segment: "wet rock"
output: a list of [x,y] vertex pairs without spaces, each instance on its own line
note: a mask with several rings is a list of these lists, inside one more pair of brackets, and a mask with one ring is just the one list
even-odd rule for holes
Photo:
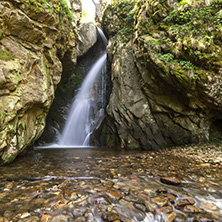
[[47,222],[51,221],[52,217],[51,215],[43,215],[41,218],[41,222]]
[[101,204],[99,205],[104,204],[109,205],[110,203],[108,199],[106,197],[102,196],[97,196],[99,197],[93,197],[89,198],[88,202],[91,204]]
[[155,214],[159,215],[168,214],[173,212],[173,207],[171,206],[164,206],[166,207],[162,207],[155,210]]
[[11,211],[7,210],[6,210],[3,215],[5,218],[9,218],[12,213]]
[[174,221],[175,217],[175,215],[176,214],[172,213],[165,218],[165,222],[170,222]]
[[86,209],[84,207],[80,207],[76,208],[74,206],[73,210],[73,214],[75,218],[80,218],[86,213]]
[[158,206],[158,207],[162,207],[167,205],[168,201],[166,198],[159,196],[154,198],[153,198],[150,200]]
[[102,215],[102,219],[106,221],[114,221],[118,219],[119,217],[119,215],[111,212],[107,213],[106,213]]
[[26,218],[30,216],[30,213],[28,212],[24,212],[23,214],[22,212],[21,219]]
[[69,200],[76,200],[78,198],[78,194],[77,193],[72,191],[73,190],[65,190],[64,193],[64,198],[65,198]]
[[106,181],[104,184],[104,186],[109,187],[111,188],[112,186],[113,188],[114,182],[112,181]]
[[137,209],[142,211],[143,212],[147,212],[147,209],[145,205],[141,203],[134,203],[134,207]]
[[197,202],[193,199],[188,197],[184,198],[182,198],[177,200],[175,204],[175,208],[180,209],[186,205],[193,205]]
[[[214,222],[218,221],[213,215],[206,213],[204,214],[195,215],[193,221],[196,222]],[[220,217],[219,219],[221,219]]]
[[52,222],[68,222],[69,221],[69,217],[64,215],[58,215],[54,217],[53,217],[51,221]]
[[120,194],[112,190],[110,190],[106,192],[106,195],[110,198],[116,200],[120,200],[123,196]]
[[199,212],[199,209],[196,207],[192,205],[185,205],[182,209],[182,211],[186,212],[191,213]]
[[128,201],[124,199],[121,199],[119,202],[120,205],[126,207],[130,209],[134,209],[134,207],[133,202]]
[[162,194],[163,196],[167,198],[170,203],[174,204],[176,199],[176,197],[174,195],[170,194]]
[[175,216],[174,222],[187,222],[187,221],[186,217],[182,214],[178,213],[176,213],[176,218]]
[[85,222],[87,220],[83,217],[79,217],[74,220],[72,221],[77,222]]
[[97,39],[97,30],[96,26],[92,23],[82,23],[80,26],[79,34],[78,51],[78,56],[82,56],[83,55],[96,43]]
[[161,182],[169,185],[180,185],[181,184],[181,180],[175,177],[161,177],[160,180]]
[[168,189],[164,187],[162,187],[158,189],[155,191],[158,193],[167,193],[168,191]]
[[[41,221],[42,222],[42,220],[40,220],[40,218],[36,216],[33,216],[26,218],[22,220],[19,220],[19,222],[21,221],[22,222],[40,222]],[[0,219],[0,221],[1,221],[1,220]]]
[[7,222],[8,221],[5,217],[1,217],[0,215],[0,222]]
[[[145,217],[145,213],[141,211],[134,208],[130,208],[119,205],[116,207],[114,207],[114,208],[120,217],[119,219],[122,221],[122,217],[125,218],[131,219],[134,218],[136,220],[140,221],[144,220]],[[129,221],[128,219],[127,221]]]
[[45,199],[41,198],[36,198],[35,200],[34,198],[30,204],[31,207],[36,208],[40,208],[43,204],[45,201]]

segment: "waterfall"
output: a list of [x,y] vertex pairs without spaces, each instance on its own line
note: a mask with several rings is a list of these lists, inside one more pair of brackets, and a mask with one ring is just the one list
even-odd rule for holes
[[59,140],[59,146],[89,146],[90,136],[94,130],[100,123],[103,118],[104,114],[105,100],[104,101],[105,95],[104,97],[105,86],[104,75],[106,71],[106,53],[103,53],[102,55],[96,62],[88,73],[79,90],[77,94],[71,107],[70,112],[68,117],[62,134]]

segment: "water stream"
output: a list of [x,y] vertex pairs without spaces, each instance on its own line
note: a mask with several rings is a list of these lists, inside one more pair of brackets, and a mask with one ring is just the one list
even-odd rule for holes
[[[48,217],[54,221],[87,221],[98,222],[113,221],[146,222],[169,222],[173,218],[177,221],[189,222],[200,221],[222,222],[222,195],[221,191],[222,181],[221,166],[212,165],[206,168],[192,159],[179,158],[170,151],[154,152],[127,150],[104,149],[100,148],[80,149],[36,149],[17,159],[9,166],[0,166],[0,221],[39,222]],[[176,186],[162,183],[160,178],[167,175],[173,175],[181,179],[182,183]]]
[[[175,155],[172,150],[150,151],[103,149],[95,147],[89,150],[90,142],[90,136],[103,119],[104,109],[106,103],[104,94],[105,90],[106,55],[104,51],[91,69],[82,84],[73,102],[62,134],[57,145],[46,146],[47,149],[36,148],[28,152],[26,156],[19,157],[9,166],[0,166],[0,222],[9,222],[69,221],[90,221],[95,222],[116,221],[142,222],[203,221],[222,222],[222,165],[215,165]],[[177,185],[164,183],[161,178],[171,176],[181,179],[181,183]],[[51,149],[53,148],[64,148],[62,149]],[[64,149],[76,147],[73,149]]]
[[[107,40],[104,34],[100,28],[97,28],[98,34],[98,38],[97,42],[92,49],[94,53],[90,54],[93,58],[94,64],[92,65],[89,63],[84,64],[86,70],[89,70],[86,76],[77,92],[72,102],[70,101],[71,105],[66,119],[65,121],[62,113],[60,119],[63,119],[65,123],[63,130],[59,129],[56,129],[56,127],[60,126],[64,123],[60,120],[54,125],[53,114],[50,123],[51,123],[50,127],[56,132],[56,138],[54,138],[54,142],[48,138],[48,134],[50,133],[49,126],[46,130],[47,138],[43,139],[43,146],[41,142],[39,143],[42,145],[37,148],[85,148],[92,147],[93,142],[91,138],[92,134],[97,127],[99,127],[104,117],[104,113],[106,104],[106,84],[107,79],[106,74],[106,62],[107,56],[105,50],[107,44]],[[80,68],[82,67],[81,61],[79,64]],[[87,57],[90,61],[92,59]],[[64,104],[60,105],[64,107]],[[61,114],[63,111],[61,108]],[[78,73],[78,69],[76,72]]]
[[104,75],[106,72],[106,53],[103,53],[101,57],[97,61],[91,69],[87,75],[80,88],[71,107],[69,115],[66,122],[65,127],[61,136],[59,139],[59,146],[63,147],[66,146],[90,146],[90,136],[93,131],[99,124],[103,118],[104,114],[105,103],[104,98],[105,85],[104,80]]

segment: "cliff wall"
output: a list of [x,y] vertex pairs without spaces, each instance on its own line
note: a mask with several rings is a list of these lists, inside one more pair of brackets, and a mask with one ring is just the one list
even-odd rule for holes
[[1,163],[10,162],[27,147],[31,145],[41,134],[45,125],[45,119],[51,104],[53,100],[56,87],[60,80],[62,74],[65,75],[69,72],[69,67],[73,67],[76,63],[77,53],[77,31],[79,23],[79,17],[81,13],[80,1],[76,0],[71,2],[72,7],[74,14],[72,14],[66,2],[61,0],[46,1],[42,0],[35,1],[29,0],[10,0],[0,2],[0,98],[0,149]]
[[108,51],[111,70],[111,77],[113,86],[109,104],[107,108],[107,125],[103,130],[107,133],[106,145],[118,144],[123,147],[158,148],[167,146],[205,141],[216,138],[222,138],[222,95],[221,91],[222,77],[222,9],[221,1],[216,0],[206,1],[202,0],[194,1],[170,1],[146,0],[128,1],[114,1],[105,10],[102,23],[104,31],[109,38]]

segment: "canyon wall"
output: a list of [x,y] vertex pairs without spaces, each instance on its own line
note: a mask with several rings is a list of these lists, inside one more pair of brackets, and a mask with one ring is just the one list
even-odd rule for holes
[[78,29],[81,12],[81,2],[77,0],[71,2],[73,14],[66,2],[57,0],[49,1],[34,1],[10,0],[10,1],[0,1],[0,22],[1,26],[0,37],[0,121],[0,154],[1,158],[0,162],[4,163],[13,161],[15,157],[34,142],[42,134],[45,124],[45,119],[54,97],[54,93],[57,85],[60,81],[62,75],[68,74],[70,70],[76,63],[77,53]]
[[175,145],[200,142],[218,138],[222,138],[222,94],[221,90],[222,80],[222,17],[221,2],[216,0],[208,1],[201,0],[195,1],[178,1],[142,0],[138,1],[115,1],[107,7],[103,15],[102,26],[109,39],[107,50],[111,69],[112,91],[109,103],[107,107],[107,115],[106,122],[100,130],[104,133],[103,141],[105,145],[112,146],[147,148],[158,148]]

